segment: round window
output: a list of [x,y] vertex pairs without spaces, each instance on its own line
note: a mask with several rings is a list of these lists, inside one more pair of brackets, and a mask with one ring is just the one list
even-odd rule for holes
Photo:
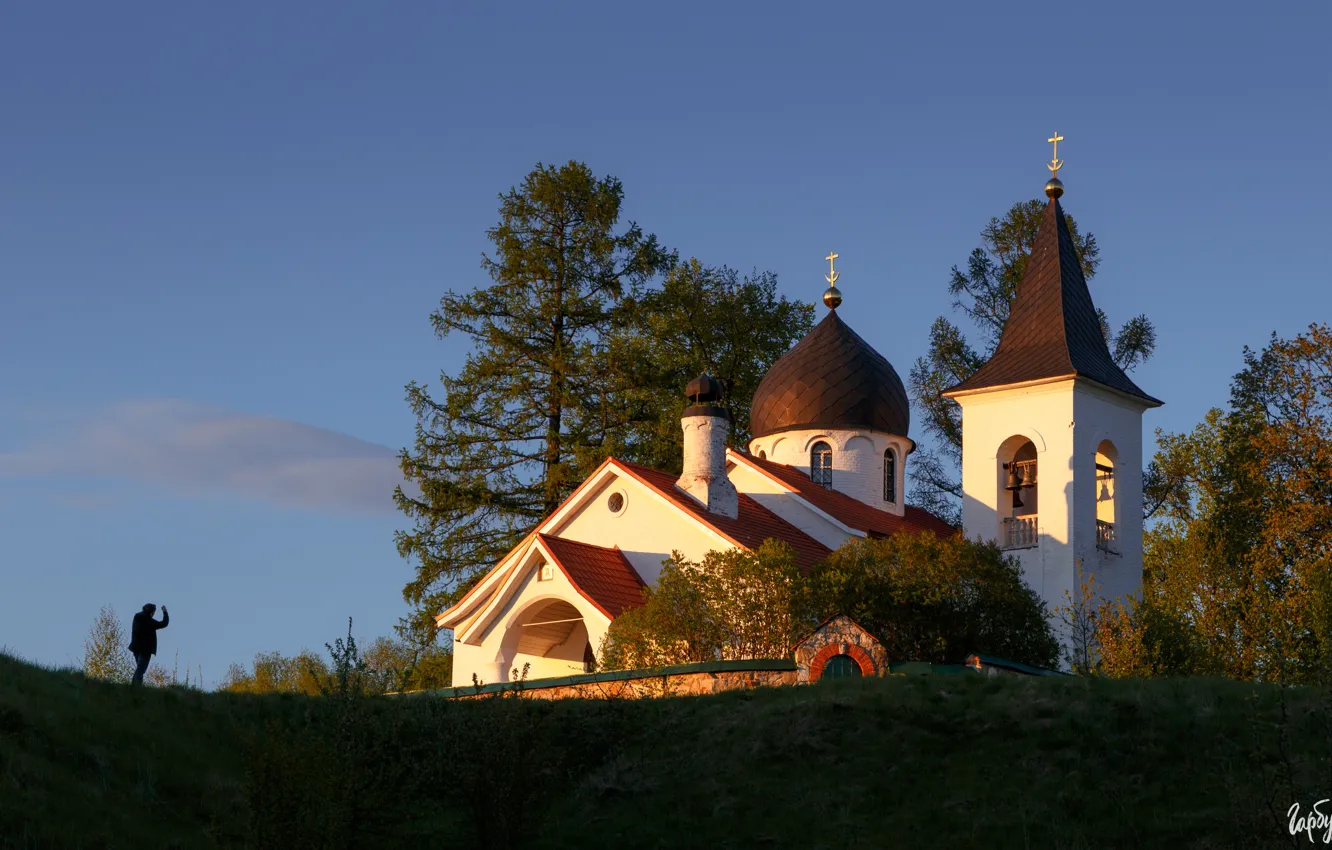
[[624,493],[616,492],[610,495],[607,501],[607,508],[613,513],[618,513],[623,510],[625,503]]

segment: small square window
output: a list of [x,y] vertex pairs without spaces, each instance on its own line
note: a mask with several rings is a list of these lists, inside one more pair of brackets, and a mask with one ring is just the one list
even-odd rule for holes
[[539,576],[539,581],[548,581],[553,579],[554,572],[553,567],[551,564],[546,563],[541,566]]

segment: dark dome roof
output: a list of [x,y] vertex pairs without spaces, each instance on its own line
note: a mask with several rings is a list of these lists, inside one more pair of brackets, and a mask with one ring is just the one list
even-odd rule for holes
[[756,438],[784,430],[812,428],[864,428],[901,436],[909,434],[910,408],[904,385],[891,364],[845,324],[833,310],[801,341],[773,365],[756,390],[751,407],[751,435]]

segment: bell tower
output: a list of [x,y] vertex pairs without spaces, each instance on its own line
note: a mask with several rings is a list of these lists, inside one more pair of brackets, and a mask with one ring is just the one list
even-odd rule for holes
[[1163,403],[1141,390],[1112,359],[1059,200],[1063,193],[1055,134],[1056,158],[1048,165],[1055,175],[1044,187],[1049,200],[996,352],[974,375],[942,393],[961,405],[963,430],[962,475],[964,532],[968,537],[995,540],[1019,560],[1025,581],[1052,607],[1066,604],[1066,592],[1076,592],[1079,562],[1084,575],[1094,575],[1097,596],[1109,599],[1138,593],[1142,578],[1142,413]]

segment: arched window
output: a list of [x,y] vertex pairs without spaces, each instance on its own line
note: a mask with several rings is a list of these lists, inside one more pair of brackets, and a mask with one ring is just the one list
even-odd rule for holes
[[814,444],[811,449],[810,462],[810,476],[813,482],[828,488],[832,487],[832,449],[828,443],[820,441]]
[[828,659],[824,666],[819,681],[841,678],[862,677],[862,670],[858,661],[850,655],[844,654],[837,654]]
[[896,470],[895,453],[890,447],[884,454],[884,468],[883,497],[884,501],[893,503],[897,502],[896,491]]

